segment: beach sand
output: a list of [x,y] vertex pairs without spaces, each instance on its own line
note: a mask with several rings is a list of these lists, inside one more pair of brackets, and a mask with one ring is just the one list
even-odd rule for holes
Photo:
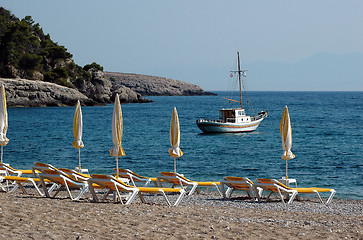
[[[139,199],[135,199],[129,206],[111,202],[95,203],[91,201],[91,195],[87,193],[83,199],[73,202],[62,193],[54,199],[50,199],[33,194],[26,195],[19,191],[11,194],[0,191],[0,214],[1,224],[0,233],[1,239],[363,239],[363,200],[346,200],[334,199],[330,205],[319,204],[316,199],[303,201],[296,201],[288,206],[283,204],[279,201],[257,203],[239,196],[231,200],[224,200],[215,192],[205,193],[189,197],[185,196],[180,205],[176,207],[167,207],[162,197],[146,197],[150,204],[143,204]],[[175,196],[170,196],[171,200],[175,200]]]

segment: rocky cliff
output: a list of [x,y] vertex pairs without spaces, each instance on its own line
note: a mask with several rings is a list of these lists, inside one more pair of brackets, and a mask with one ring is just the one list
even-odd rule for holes
[[138,93],[144,96],[184,96],[207,95],[216,95],[213,93],[207,92],[198,86],[193,84],[188,83],[172,79],[163,77],[127,73],[105,72],[105,78],[111,80],[113,87],[125,86]]
[[84,104],[89,105],[93,104],[93,101],[75,89],[69,88],[52,83],[31,80],[21,79],[10,79],[0,78],[0,83],[5,85],[7,104],[9,106],[25,106],[29,107],[44,106],[66,106],[75,105],[78,99]]
[[116,93],[119,93],[121,103],[133,103],[150,102],[149,100],[144,98],[139,94],[124,86],[120,86],[113,88],[111,82],[103,78],[93,78],[96,79],[93,83],[84,83],[83,87],[80,90],[63,86],[57,84],[40,81],[16,78],[18,79],[12,79],[0,78],[0,83],[5,85],[7,104],[9,106],[33,107],[46,106],[74,106],[79,99],[82,105],[94,105],[110,103],[114,101]]
[[197,85],[187,83],[167,78],[135,74],[123,73],[114,73],[98,71],[89,71],[92,76],[88,81],[80,79],[74,82],[75,88],[71,88],[53,83],[36,80],[31,80],[16,78],[14,79],[0,78],[0,84],[5,84],[7,102],[8,106],[21,106],[26,107],[49,106],[72,106],[76,104],[77,100],[81,101],[82,105],[95,105],[113,103],[116,93],[119,93],[121,103],[143,103],[151,101],[141,96],[158,96],[162,95],[172,96],[209,95],[214,94],[205,91]]
[[126,86],[118,84],[115,84],[107,78],[105,76],[104,72],[100,71],[96,71],[88,70],[91,76],[88,80],[82,79],[78,79],[73,83],[78,90],[96,103],[101,104],[109,103],[113,102],[117,92],[119,94],[121,103],[138,103],[151,102],[147,99],[142,97],[141,94],[137,93]]

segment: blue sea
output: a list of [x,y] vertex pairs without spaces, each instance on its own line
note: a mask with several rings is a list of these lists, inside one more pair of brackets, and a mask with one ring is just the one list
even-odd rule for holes
[[[247,95],[256,112],[267,109],[270,116],[263,121],[255,132],[232,134],[202,134],[194,122],[199,118],[218,119],[218,110],[223,107],[234,107],[221,97],[228,96],[218,91],[218,96],[199,96],[147,97],[155,102],[144,104],[123,104],[124,133],[122,143],[126,156],[119,159],[120,168],[128,168],[142,175],[157,176],[159,171],[173,171],[174,163],[168,152],[169,144],[169,129],[173,106],[177,108],[181,127],[181,148],[185,155],[177,160],[177,171],[194,180],[221,180],[225,176],[244,176],[253,180],[258,177],[279,178],[285,176],[285,160],[281,159],[282,152],[279,125],[284,106],[288,105],[292,127],[293,141],[292,150],[296,158],[289,161],[288,170],[289,178],[296,178],[299,186],[316,186],[333,188],[337,190],[336,198],[363,199],[363,92],[251,92]],[[4,161],[15,168],[30,168],[34,162],[46,162],[58,167],[75,168],[78,164],[78,149],[73,148],[73,118],[75,107],[45,107],[41,108],[8,108],[9,126],[7,136],[11,141],[4,148]],[[112,173],[115,166],[115,158],[109,156],[109,150],[112,146],[111,126],[113,105],[106,106],[82,107],[83,117],[83,140],[85,147],[81,150],[82,168],[88,168],[91,173]]]

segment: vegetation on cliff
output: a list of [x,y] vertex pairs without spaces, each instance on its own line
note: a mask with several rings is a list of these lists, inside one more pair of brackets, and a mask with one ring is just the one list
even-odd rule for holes
[[89,64],[83,67],[77,65],[72,59],[72,54],[68,52],[66,48],[51,40],[49,34],[45,34],[39,24],[34,22],[31,16],[26,16],[24,19],[20,20],[5,9],[0,6],[0,76],[6,78],[20,78],[46,81],[73,88],[76,88],[79,83],[84,80],[88,81],[92,81],[92,74],[88,71],[95,70],[95,71],[104,69],[96,63]]

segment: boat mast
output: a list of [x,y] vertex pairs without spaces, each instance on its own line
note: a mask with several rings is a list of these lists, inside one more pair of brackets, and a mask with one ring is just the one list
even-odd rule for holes
[[237,73],[238,72],[239,87],[240,99],[239,101],[226,98],[224,98],[224,99],[235,102],[239,102],[240,104],[241,109],[243,108],[242,105],[242,80],[241,75],[246,76],[246,71],[248,70],[241,70],[240,64],[239,51],[237,51],[238,61],[238,70],[236,71],[231,71],[232,74],[231,77],[233,76],[233,73]]
[[240,104],[242,110],[242,92],[241,77],[241,72],[242,72],[240,68],[240,62],[239,53],[237,50],[238,60],[238,68],[239,84],[240,100]]

